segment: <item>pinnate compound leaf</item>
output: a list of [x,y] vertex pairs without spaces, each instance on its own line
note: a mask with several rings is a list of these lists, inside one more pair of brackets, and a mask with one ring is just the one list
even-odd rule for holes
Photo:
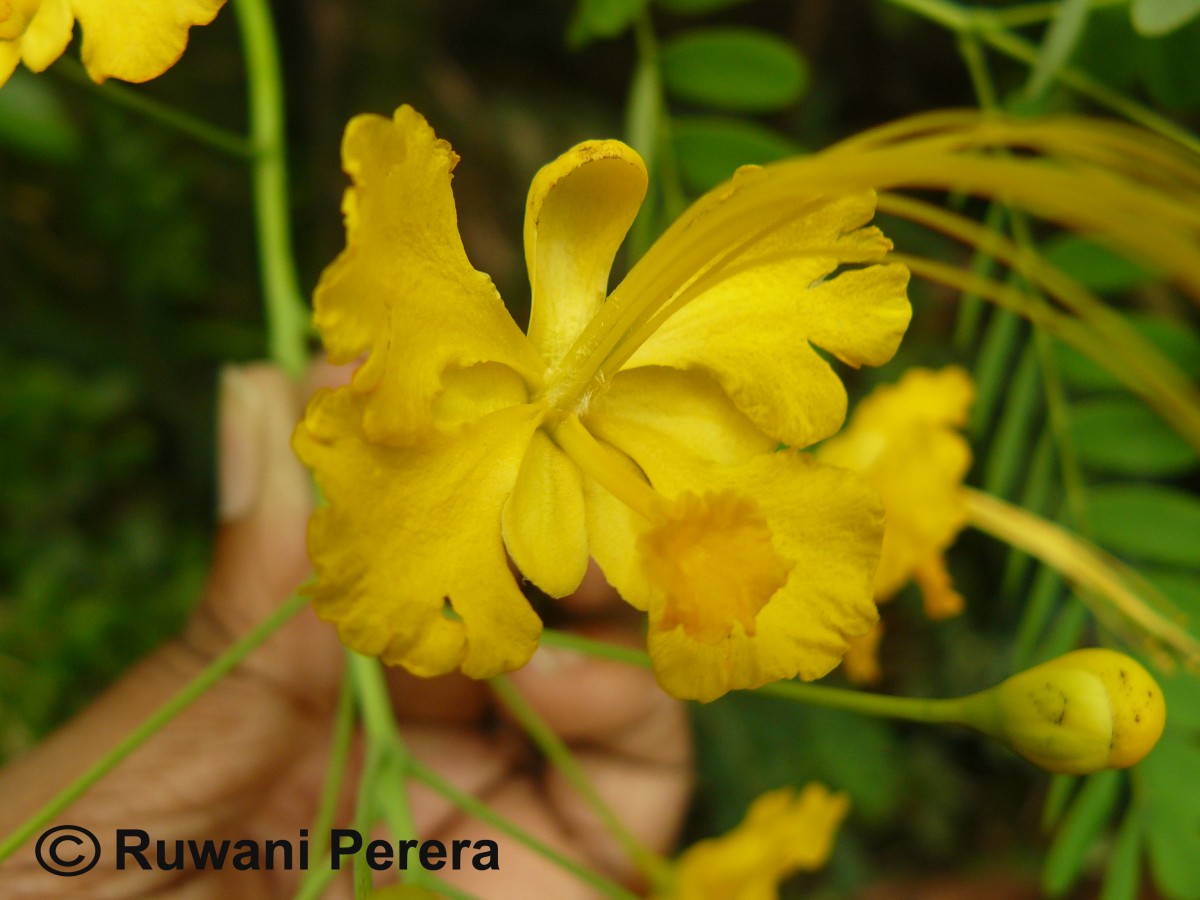
[[1133,399],[1122,397],[1107,397],[1078,402],[1071,410],[1071,434],[1080,462],[1091,471],[1133,476],[1169,476],[1181,474],[1194,469],[1200,460],[1195,449],[1166,423],[1157,413]]
[[1043,872],[1043,887],[1049,896],[1061,896],[1079,881],[1088,853],[1109,819],[1117,801],[1123,775],[1115,770],[1105,770],[1089,776],[1072,803],[1056,833],[1048,854]]

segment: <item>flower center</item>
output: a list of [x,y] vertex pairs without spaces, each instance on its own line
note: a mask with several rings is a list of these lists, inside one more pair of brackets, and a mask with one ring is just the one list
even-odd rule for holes
[[640,537],[639,546],[648,576],[663,590],[666,599],[663,613],[657,627],[666,632],[680,625],[691,638],[711,646],[729,637],[738,624],[748,636],[756,633],[756,615],[787,580],[792,564],[778,556],[772,545],[770,528],[754,501],[731,491],[701,495],[681,493],[667,517]]

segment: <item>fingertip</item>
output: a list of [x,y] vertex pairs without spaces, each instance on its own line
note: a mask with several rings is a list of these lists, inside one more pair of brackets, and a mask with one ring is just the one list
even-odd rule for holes
[[[661,690],[651,671],[634,665],[590,656],[576,650],[542,645],[525,667],[510,676],[513,685],[556,732],[568,741],[584,741],[601,745],[621,742],[649,718],[664,716],[681,723],[685,720],[681,705]],[[610,624],[598,624],[583,631],[589,638],[627,646],[636,646],[641,640],[629,629]],[[632,752],[654,749],[635,747]]]

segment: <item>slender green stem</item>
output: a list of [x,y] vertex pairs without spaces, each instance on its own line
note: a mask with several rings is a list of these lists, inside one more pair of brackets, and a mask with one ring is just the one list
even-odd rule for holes
[[[1037,65],[1040,56],[1039,47],[1003,27],[1009,22],[989,9],[965,8],[949,0],[886,0],[891,3],[938,24],[957,34],[973,32],[986,44],[1004,55],[1032,67]],[[1085,97],[1132,121],[1173,140],[1193,151],[1200,153],[1200,138],[1161,115],[1113,90],[1088,74],[1069,66],[1063,66],[1054,73],[1055,80]],[[1107,0],[1098,5],[1110,5]]]
[[[1059,373],[1051,337],[1042,329],[1034,325],[1033,337],[1052,434],[1054,438],[1071,520],[1076,530],[1087,536],[1090,532],[1087,513],[1086,487],[1071,435],[1069,403]],[[1010,226],[1017,246],[1028,253],[1035,250],[1032,233],[1026,218],[1020,211],[1010,211]],[[1035,286],[1032,290],[1040,296]]]
[[568,747],[521,694],[515,688],[510,680],[502,676],[491,679],[490,684],[501,701],[510,711],[545,758],[561,773],[595,813],[652,885],[665,888],[670,878],[670,872],[666,863],[636,838],[600,795]]
[[1040,407],[1041,387],[1036,357],[1032,347],[1027,343],[1020,353],[1015,371],[1004,386],[1004,406],[991,443],[983,475],[983,489],[989,493],[1004,497],[1012,496],[1025,473],[1025,451],[1035,435],[1035,425]]
[[266,309],[269,358],[294,377],[299,377],[307,366],[308,353],[306,343],[308,316],[298,285],[291,240],[285,149],[284,110],[281,74],[275,32],[267,0],[234,0],[233,6],[240,26],[249,90],[248,102],[251,139],[255,153],[253,165],[254,201],[262,285]]
[[980,106],[987,111],[995,111],[999,105],[997,95],[989,73],[985,56],[975,32],[965,31],[958,34],[959,53],[965,64]]
[[247,656],[308,605],[308,598],[298,593],[281,606],[266,619],[214,660],[162,706],[126,736],[96,764],[60,792],[0,843],[0,863],[8,857],[152,736],[231,671]]
[[112,105],[138,114],[158,124],[183,134],[223,153],[243,159],[252,159],[255,153],[250,142],[242,136],[199,119],[153,99],[140,92],[110,80],[98,85],[94,82],[80,63],[64,55],[51,70],[57,75],[87,90]]
[[666,221],[672,221],[686,208],[687,200],[680,180],[677,162],[671,138],[671,126],[663,91],[657,39],[649,12],[645,10],[635,22],[634,31],[637,54],[637,65],[630,94],[627,118],[627,133],[633,147],[642,154],[651,175],[652,184],[649,194],[655,202],[644,206],[633,226],[630,237],[631,258],[636,261],[654,241],[660,229],[657,213],[660,208]]
[[[925,723],[965,723],[962,717],[964,698],[940,699],[905,698],[823,686],[817,684],[788,681],[775,683],[758,688],[755,693],[779,697],[813,706],[842,710],[877,717],[885,717]],[[547,629],[541,638],[544,644],[649,668],[653,667],[650,658],[645,652],[625,647],[619,647],[573,634]]]
[[[416,838],[416,830],[402,776],[406,774],[411,760],[398,728],[391,704],[390,694],[378,660],[353,653],[350,656],[350,670],[367,738],[368,754],[379,753],[394,760],[398,765],[397,790],[390,791],[385,804],[381,801],[378,808],[385,810],[391,827],[399,840]],[[375,779],[368,779],[373,796],[380,795]],[[373,774],[378,775],[382,769],[376,768]]]
[[[356,801],[354,821],[355,831],[360,835],[368,834],[376,821],[377,805],[375,801],[380,772],[384,765],[385,753],[383,747],[377,743],[368,743],[366,758],[359,784]],[[367,865],[365,852],[354,855],[352,866],[352,877],[355,900],[364,900],[374,888],[370,869]]]
[[[329,849],[328,842],[343,784],[355,720],[355,709],[353,684],[347,672],[343,680],[336,709],[331,749],[323,787],[311,832],[313,836],[311,852],[313,860],[324,860]],[[328,866],[316,865],[306,873],[298,891],[293,900],[314,900],[319,897],[333,874]]]
[[[413,839],[417,837],[417,830],[408,796],[406,781],[416,763],[402,737],[393,710],[390,693],[380,661],[351,652],[350,670],[367,739],[368,769],[364,777],[359,803],[372,813],[372,825],[376,814],[381,813],[398,839]],[[430,886],[430,875],[425,869],[408,870],[405,880],[407,884]]]
[[[991,28],[1017,28],[1045,22],[1053,18],[1061,7],[1061,0],[1051,0],[1051,2],[1037,2],[1005,8],[979,10],[976,14],[981,18],[980,25],[982,31]],[[1091,0],[1089,8],[1093,10],[1119,5],[1127,5],[1130,0]]]
[[[985,301],[978,293],[968,292],[962,295],[958,306],[953,341],[955,349],[964,353],[970,351],[978,337]],[[981,248],[977,248],[972,258],[971,273],[983,279],[990,279],[996,266],[995,257]],[[992,232],[1002,226],[1006,207],[1002,204],[993,202],[988,207],[983,226]]]
[[524,845],[585,883],[593,887],[604,896],[621,900],[638,900],[635,896],[591,869],[550,846],[496,813],[486,804],[474,796],[462,791],[422,764],[413,759],[409,770],[412,777],[448,799],[458,808],[486,823]]
[[1019,621],[1011,652],[1012,667],[1017,670],[1029,667],[1034,663],[1037,648],[1059,606],[1059,600],[1063,590],[1063,579],[1056,569],[1049,566],[1043,566],[1037,570]]
[[[637,50],[637,61],[628,97],[625,132],[629,144],[642,156],[648,170],[653,175],[657,175],[660,123],[664,110],[660,71],[658,66],[656,44],[648,12],[644,12],[635,23],[635,38]],[[646,198],[631,228],[628,240],[628,254],[630,266],[639,259],[653,242],[657,234],[657,221],[661,190],[652,177]]]
[[[1056,80],[1094,102],[1150,130],[1175,141],[1195,153],[1200,153],[1200,138],[1163,116],[1128,98],[1089,75],[1070,66],[1064,66],[1055,73]],[[1018,36],[1004,30],[990,31],[985,30],[980,32],[981,39],[991,47],[1009,57],[1032,66],[1037,63],[1038,53],[1036,46]]]
[[1171,651],[1192,665],[1200,661],[1200,641],[1167,612],[1171,607],[1155,588],[1126,566],[1083,538],[1030,512],[971,488],[963,488],[963,496],[970,525],[1014,547],[1019,547],[1053,568],[1074,584],[1078,594],[1102,621],[1114,619],[1134,629],[1153,646]]
[[651,660],[645,652],[631,647],[599,641],[568,632],[559,631],[554,629],[544,629],[540,643],[546,646],[571,650],[596,658],[619,662],[629,665],[645,668],[651,668]]
[[943,26],[957,34],[972,28],[972,19],[971,12],[947,0],[888,0],[893,4]]
[[[1028,464],[1027,475],[1019,497],[1019,506],[1041,515],[1045,515],[1049,507],[1052,495],[1058,483],[1054,476],[1057,461],[1053,436],[1043,430],[1036,442],[1032,457]],[[1000,596],[1006,604],[1024,607],[1025,601],[1023,586],[1029,570],[1033,563],[1033,558],[1021,549],[1010,546],[1000,587]]]

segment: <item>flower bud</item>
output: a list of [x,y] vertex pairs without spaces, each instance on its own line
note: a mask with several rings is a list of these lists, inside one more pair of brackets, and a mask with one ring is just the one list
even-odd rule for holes
[[1074,651],[1015,675],[988,691],[966,698],[969,724],[996,738],[1038,766],[1052,772],[1081,775],[1107,768],[1126,768],[1141,760],[1156,744],[1165,724],[1165,704],[1162,691],[1149,673],[1133,659],[1115,651],[1095,648]]

